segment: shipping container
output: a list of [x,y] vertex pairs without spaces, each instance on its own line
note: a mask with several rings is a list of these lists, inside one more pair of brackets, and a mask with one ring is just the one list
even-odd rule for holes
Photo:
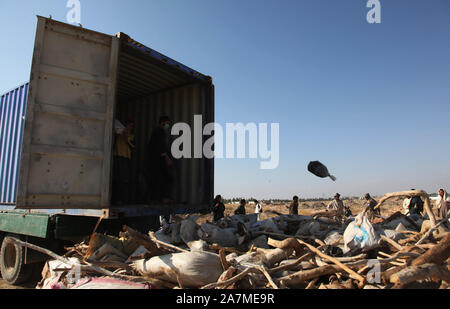
[[[1,204],[6,205],[16,204],[16,209],[106,217],[155,215],[163,213],[193,212],[207,208],[213,197],[214,183],[214,161],[206,158],[175,160],[176,180],[173,193],[176,203],[172,205],[161,205],[142,198],[148,189],[144,173],[148,157],[148,143],[153,130],[158,124],[159,117],[167,115],[175,122],[183,122],[193,126],[194,115],[202,115],[204,124],[214,122],[214,87],[211,77],[202,74],[137,42],[125,34],[108,35],[42,17],[38,18],[32,65],[29,85],[25,85],[3,96],[1,103]],[[112,205],[114,121],[132,117],[135,122],[135,146],[132,157],[132,187],[129,205]]]
[[[10,239],[18,239],[48,248],[55,252],[62,252],[66,242],[78,242],[95,232],[117,236],[124,224],[144,233],[159,228],[159,215],[199,212],[208,208],[214,192],[214,161],[206,158],[174,160],[175,172],[173,191],[174,204],[168,205],[152,201],[149,183],[154,175],[147,174],[149,139],[161,116],[169,116],[174,123],[183,122],[193,127],[194,115],[202,115],[203,124],[214,122],[214,87],[211,77],[202,74],[137,42],[125,34],[108,35],[38,16],[30,79],[28,83],[0,97],[0,268],[3,280],[11,284],[22,284],[37,270],[41,271],[46,256],[13,243]],[[129,203],[119,206],[112,203],[114,168],[115,123],[131,117],[135,122],[135,147],[132,152]]]
[[28,84],[25,84],[5,94],[0,97],[0,205],[14,205],[16,202],[16,197],[18,178],[18,168],[20,160],[20,156],[25,113],[28,91]]

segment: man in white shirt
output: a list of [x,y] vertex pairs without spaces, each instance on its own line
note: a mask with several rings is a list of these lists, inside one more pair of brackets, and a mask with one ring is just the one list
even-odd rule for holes
[[341,199],[340,201],[340,194],[338,193],[337,192],[333,200],[334,201],[331,201],[327,207],[327,210],[330,211],[337,211],[337,216],[341,217],[342,216],[344,215],[344,208],[345,208],[343,203]]
[[447,197],[447,193],[444,189],[440,189],[439,191],[438,198],[436,203],[439,210],[440,217],[442,218],[446,218],[449,210],[450,208],[450,197]]
[[262,206],[256,199],[255,202],[255,214],[258,214],[257,219],[259,222],[261,218],[261,215],[263,212]]
[[403,213],[404,215],[408,215],[410,213],[410,209],[411,197],[410,198],[409,196],[405,198],[403,202]]
[[171,230],[172,216],[170,215],[163,215],[159,217],[160,221],[160,226],[163,232],[167,235]]

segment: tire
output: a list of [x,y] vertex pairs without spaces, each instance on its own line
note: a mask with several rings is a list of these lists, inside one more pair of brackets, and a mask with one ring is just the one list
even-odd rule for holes
[[8,236],[3,239],[0,251],[0,268],[3,280],[5,280],[8,284],[13,285],[18,285],[26,282],[30,278],[33,273],[33,265],[25,265],[25,251],[23,247],[12,243],[10,240],[12,238],[19,239],[18,237],[12,236]]

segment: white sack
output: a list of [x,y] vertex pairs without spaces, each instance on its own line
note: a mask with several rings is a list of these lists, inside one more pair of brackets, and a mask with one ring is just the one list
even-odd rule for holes
[[238,240],[235,234],[237,231],[232,228],[222,229],[212,224],[204,223],[199,230],[199,237],[204,240],[211,244],[217,244],[223,247],[234,247],[238,245]]
[[142,275],[175,283],[177,283],[177,274],[182,285],[186,288],[198,288],[211,283],[217,282],[223,271],[219,255],[206,252],[189,252],[187,253],[178,253],[155,257],[148,260],[140,260],[133,263],[133,267]]
[[198,226],[196,222],[195,222],[198,218],[198,216],[193,216],[181,222],[180,233],[180,237],[187,246],[190,242],[198,240],[199,238],[197,234]]
[[354,250],[357,251],[358,250],[366,251],[372,249],[378,245],[379,238],[374,229],[372,225],[364,214],[362,213],[356,217],[355,221],[351,222],[348,226],[344,233],[344,254]]

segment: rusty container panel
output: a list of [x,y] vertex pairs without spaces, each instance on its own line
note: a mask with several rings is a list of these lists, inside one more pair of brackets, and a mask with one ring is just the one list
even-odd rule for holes
[[114,112],[116,71],[119,45],[117,38],[44,18],[39,17],[36,35],[24,132],[17,201],[17,208],[24,209],[30,208],[101,209],[109,207],[110,191],[110,166],[112,131],[112,116]]

